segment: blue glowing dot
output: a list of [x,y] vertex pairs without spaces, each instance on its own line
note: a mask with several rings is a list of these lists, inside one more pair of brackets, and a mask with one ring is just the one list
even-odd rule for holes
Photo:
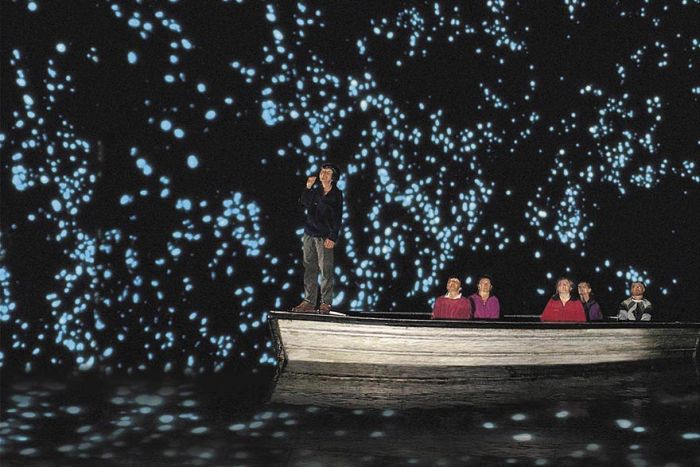
[[32,1],[28,3],[27,7],[29,11],[33,12],[37,11],[38,5],[34,2]]
[[53,209],[55,212],[59,212],[61,210],[62,206],[60,202],[56,199],[55,199],[51,201],[51,205]]
[[63,43],[58,43],[56,46],[56,50],[60,53],[65,53],[67,49],[66,45]]
[[185,131],[180,128],[178,128],[174,130],[174,136],[179,139],[183,138],[185,135]]
[[174,421],[174,416],[170,415],[163,415],[159,417],[159,421],[162,423],[170,423]]
[[187,161],[187,165],[190,169],[194,169],[198,167],[199,163],[199,161],[196,155],[192,154],[188,156]]
[[162,405],[164,401],[163,398],[157,395],[147,395],[145,394],[137,396],[134,400],[138,405],[151,406],[151,407],[156,406]]
[[168,131],[172,128],[172,124],[169,120],[165,119],[166,120],[162,120],[160,124],[160,128],[164,131]]
[[216,111],[212,110],[208,110],[205,115],[205,118],[208,120],[212,120],[217,116]]
[[149,176],[151,175],[153,171],[152,167],[148,164],[146,160],[142,158],[138,158],[136,162],[137,167],[143,171],[144,175]]
[[309,147],[311,144],[311,139],[308,135],[304,134],[301,137],[302,144],[306,147]]
[[138,60],[138,55],[133,51],[129,51],[127,55],[127,57],[128,63],[133,64],[135,64]]
[[199,83],[198,82],[197,87],[198,92],[203,93],[205,92],[207,88],[205,84],[203,83]]
[[616,424],[621,428],[625,429],[629,428],[633,425],[632,422],[626,419],[618,419],[617,421],[616,419]]

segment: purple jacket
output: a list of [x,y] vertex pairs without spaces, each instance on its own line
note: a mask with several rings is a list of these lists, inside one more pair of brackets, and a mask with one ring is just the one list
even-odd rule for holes
[[498,298],[492,295],[484,302],[478,293],[474,293],[468,297],[472,305],[473,315],[474,319],[491,319],[493,320],[500,319],[500,304]]
[[588,321],[604,320],[600,306],[594,298],[589,298],[589,301],[584,303],[582,300],[582,304]]

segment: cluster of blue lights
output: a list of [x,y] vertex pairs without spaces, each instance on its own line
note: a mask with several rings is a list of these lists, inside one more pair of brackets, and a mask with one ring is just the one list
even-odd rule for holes
[[[302,282],[296,229],[303,216],[273,202],[282,179],[297,178],[299,183],[324,160],[333,159],[344,168],[339,185],[347,193],[343,230],[336,261],[336,308],[363,309],[412,307],[439,292],[447,274],[467,274],[466,285],[503,255],[527,257],[535,279],[525,287],[531,296],[542,296],[560,272],[580,271],[579,261],[597,261],[586,272],[607,279],[599,288],[623,295],[629,280],[642,279],[667,296],[678,290],[678,278],[659,273],[653,259],[624,259],[609,251],[590,252],[587,247],[599,228],[600,190],[610,190],[612,202],[622,205],[670,180],[684,184],[675,201],[683,202],[700,181],[695,158],[700,142],[698,134],[674,134],[680,145],[668,146],[679,98],[697,112],[700,93],[694,74],[700,60],[700,39],[667,19],[697,10],[697,4],[683,2],[629,11],[618,5],[608,19],[621,27],[640,24],[659,32],[611,53],[615,57],[578,76],[541,54],[543,38],[559,40],[561,48],[584,33],[595,5],[579,0],[562,0],[547,21],[562,28],[522,20],[524,6],[503,0],[487,0],[477,5],[438,1],[363,12],[346,31],[337,24],[347,4],[217,2],[210,14],[232,21],[242,14],[259,19],[249,26],[259,41],[253,48],[242,31],[214,45],[181,1],[150,7],[139,1],[107,1],[95,7],[118,44],[118,54],[108,56],[112,39],[51,37],[42,57],[27,44],[8,42],[5,60],[16,96],[2,96],[6,125],[1,135],[3,192],[22,205],[19,214],[3,220],[0,250],[0,325],[12,350],[24,352],[27,370],[38,360],[81,368],[218,370],[241,357],[274,364],[267,339],[251,342],[249,336],[266,325],[265,311],[297,302]],[[139,131],[124,135],[122,148],[104,147],[104,140],[115,140],[91,128],[71,106],[85,105],[90,73],[107,66],[121,67],[110,83],[136,82],[123,99],[133,103],[128,116],[114,115]],[[45,308],[39,320],[30,320],[20,298],[32,274],[14,267],[21,252],[2,250],[30,231],[52,250],[46,282],[33,285]],[[11,13],[39,23],[57,6],[29,0]],[[134,364],[122,359],[138,343]],[[90,222],[96,212],[106,212],[105,221]],[[260,171],[260,180],[248,181],[253,167]]]

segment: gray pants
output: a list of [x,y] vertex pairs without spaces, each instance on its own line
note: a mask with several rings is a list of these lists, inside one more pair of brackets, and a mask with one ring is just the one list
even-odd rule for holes
[[304,299],[315,306],[318,298],[318,275],[320,270],[321,276],[321,302],[332,306],[333,290],[333,267],[334,249],[323,248],[324,238],[312,237],[304,233],[302,241],[304,273]]

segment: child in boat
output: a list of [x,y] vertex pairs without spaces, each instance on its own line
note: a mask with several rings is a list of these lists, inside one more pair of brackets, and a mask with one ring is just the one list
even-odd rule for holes
[[458,319],[467,320],[472,318],[472,310],[470,302],[461,294],[461,283],[459,279],[455,277],[450,277],[447,282],[447,293],[443,296],[437,297],[433,309],[431,319]]
[[557,281],[556,293],[548,302],[543,312],[540,317],[540,321],[557,321],[582,322],[586,322],[586,315],[583,307],[580,301],[571,296],[571,291],[573,288],[573,282],[567,278],[563,277]]

